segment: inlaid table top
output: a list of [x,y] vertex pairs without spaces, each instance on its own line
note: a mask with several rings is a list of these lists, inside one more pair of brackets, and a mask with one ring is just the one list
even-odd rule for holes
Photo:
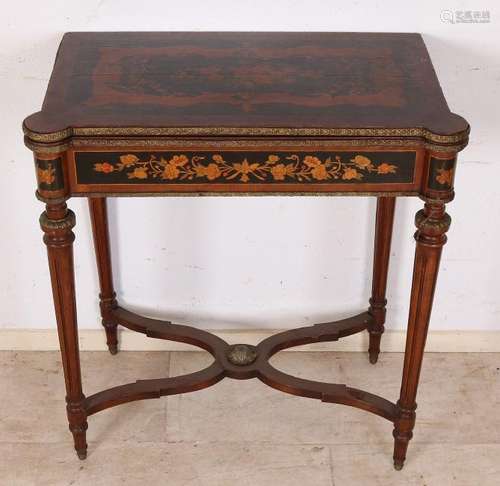
[[27,119],[25,125],[30,138],[43,140],[63,138],[71,134],[82,135],[300,135],[393,135],[462,136],[468,127],[467,123],[449,110],[420,34],[372,33],[125,33],[67,33],[62,40],[42,110]]
[[[39,193],[59,190],[65,177],[70,195],[140,193],[144,194],[221,193],[342,193],[416,195],[440,189],[451,193],[455,153],[467,144],[469,128],[466,121],[449,110],[420,34],[373,33],[134,33],[68,33],[62,40],[42,109],[24,121],[27,145],[38,154],[51,152],[65,154],[47,163],[48,156],[38,156]],[[432,150],[448,162],[428,160]]]

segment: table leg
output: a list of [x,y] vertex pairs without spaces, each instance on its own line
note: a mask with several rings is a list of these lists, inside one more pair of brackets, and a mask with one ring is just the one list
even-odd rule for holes
[[395,440],[394,455],[394,467],[399,470],[403,467],[407,449],[415,423],[416,397],[424,350],[442,249],[446,241],[446,233],[452,220],[445,211],[445,205],[439,201],[430,201],[425,204],[424,209],[417,212],[415,220],[418,229],[415,234],[416,246],[406,345],[403,374],[400,397],[397,403],[398,411],[398,417],[395,421],[394,436]]
[[395,197],[378,197],[377,202],[374,253],[373,275],[372,284],[372,295],[370,299],[369,313],[373,318],[373,322],[368,329],[369,335],[369,360],[373,365],[377,362],[380,349],[380,345],[381,337],[384,331],[384,326],[386,314],[386,288],[393,226],[395,203]]
[[72,229],[75,223],[74,213],[67,209],[65,202],[48,202],[45,209],[40,218],[40,223],[44,234],[44,241],[47,247],[52,288],[66,389],[66,399],[69,428],[73,435],[75,448],[80,459],[85,459],[87,450],[86,436],[87,422],[82,389],[80,365],[74,278],[73,251],[74,236]]
[[113,282],[109,238],[106,198],[102,197],[88,198],[94,242],[100,287],[100,308],[102,320],[102,324],[105,330],[108,348],[111,354],[116,354],[118,350],[117,328],[117,324],[110,314],[110,310],[117,308],[116,294],[113,287]]

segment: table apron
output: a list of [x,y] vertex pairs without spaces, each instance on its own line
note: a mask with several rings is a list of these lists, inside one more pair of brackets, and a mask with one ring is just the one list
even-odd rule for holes
[[342,194],[375,195],[387,194],[400,195],[415,195],[419,193],[424,168],[425,150],[417,149],[391,151],[386,148],[379,150],[331,149],[305,150],[303,146],[297,150],[272,150],[252,147],[247,149],[224,150],[202,149],[198,150],[166,149],[147,150],[143,149],[105,150],[68,150],[66,162],[70,192],[73,196],[94,194],[115,195],[271,195],[275,194],[318,195]]

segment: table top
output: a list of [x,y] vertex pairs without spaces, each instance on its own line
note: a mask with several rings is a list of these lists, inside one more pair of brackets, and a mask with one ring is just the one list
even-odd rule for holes
[[376,135],[414,136],[423,130],[445,141],[455,141],[468,130],[467,121],[449,110],[422,38],[419,34],[395,33],[218,33],[146,32],[95,33],[66,33],[61,43],[42,109],[25,120],[24,129],[29,138],[42,142],[60,140],[72,135],[88,136],[127,135],[211,135],[266,136],[271,135],[338,136]]

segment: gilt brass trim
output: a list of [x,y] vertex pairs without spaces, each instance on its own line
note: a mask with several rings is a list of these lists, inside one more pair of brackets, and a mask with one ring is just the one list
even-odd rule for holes
[[134,147],[138,149],[146,147],[161,147],[168,148],[173,147],[185,149],[192,147],[212,149],[249,148],[253,147],[258,148],[265,146],[273,148],[288,147],[292,148],[299,147],[334,149],[353,146],[357,147],[392,146],[399,149],[403,148],[409,150],[418,148],[423,146],[423,142],[418,139],[399,140],[395,139],[292,139],[242,139],[236,140],[218,139],[187,139],[181,138],[129,139],[73,138],[70,145],[75,148],[86,147]]
[[370,139],[302,140],[205,140],[167,139],[163,138],[149,139],[111,139],[87,138],[77,138],[55,145],[46,145],[42,143],[36,143],[25,136],[25,145],[34,152],[40,154],[57,154],[72,148],[93,147],[104,148],[121,148],[125,147],[136,148],[151,148],[160,147],[164,148],[175,147],[182,147],[186,149],[190,147],[223,148],[233,148],[266,146],[267,147],[322,147],[336,149],[340,147],[372,147],[379,146],[398,149],[413,149],[422,148],[435,152],[459,152],[467,146],[467,141],[457,145],[438,145],[417,139]]
[[337,191],[333,192],[321,191],[298,191],[292,192],[274,191],[270,192],[262,191],[248,192],[226,191],[210,191],[177,192],[173,191],[163,192],[121,192],[105,191],[101,192],[91,191],[75,192],[71,194],[71,197],[248,197],[252,196],[261,197],[301,197],[308,196],[315,197],[319,196],[328,197],[354,196],[371,197],[404,197],[419,196],[419,191]]
[[437,235],[446,233],[448,231],[451,224],[451,218],[448,213],[444,213],[442,219],[434,219],[425,214],[425,211],[422,209],[417,212],[415,216],[415,224],[418,229],[426,234],[437,234]]
[[66,217],[62,219],[50,219],[45,210],[41,215],[39,219],[40,225],[42,230],[46,231],[55,230],[72,229],[75,225],[75,214],[69,208]]
[[267,127],[139,127],[84,127],[66,128],[62,130],[49,133],[42,133],[34,132],[23,126],[24,133],[31,141],[48,143],[61,141],[72,136],[83,136],[88,137],[99,136],[145,136],[149,137],[168,136],[283,136],[291,137],[298,136],[330,137],[414,137],[423,138],[429,141],[447,144],[466,142],[469,130],[451,135],[442,135],[434,133],[425,128],[301,128]]
[[[430,151],[441,152],[458,152],[466,148],[467,142],[457,145],[437,145],[425,142],[420,139],[358,139],[296,140],[213,140],[169,139],[162,138],[152,139],[109,139],[87,138],[76,138],[71,140],[69,145],[74,148],[89,147],[114,148],[131,147],[129,148],[180,147],[186,149],[190,147],[205,148],[233,148],[266,146],[267,147],[322,147],[334,149],[341,147],[371,147],[380,146],[398,149],[410,149],[424,148]],[[25,143],[33,151],[32,144]]]
[[50,154],[50,155],[62,153],[69,149],[71,146],[71,140],[65,141],[64,143],[60,143],[53,145],[48,145],[46,144],[33,142],[33,141],[25,135],[24,140],[25,146],[29,149],[38,154]]

